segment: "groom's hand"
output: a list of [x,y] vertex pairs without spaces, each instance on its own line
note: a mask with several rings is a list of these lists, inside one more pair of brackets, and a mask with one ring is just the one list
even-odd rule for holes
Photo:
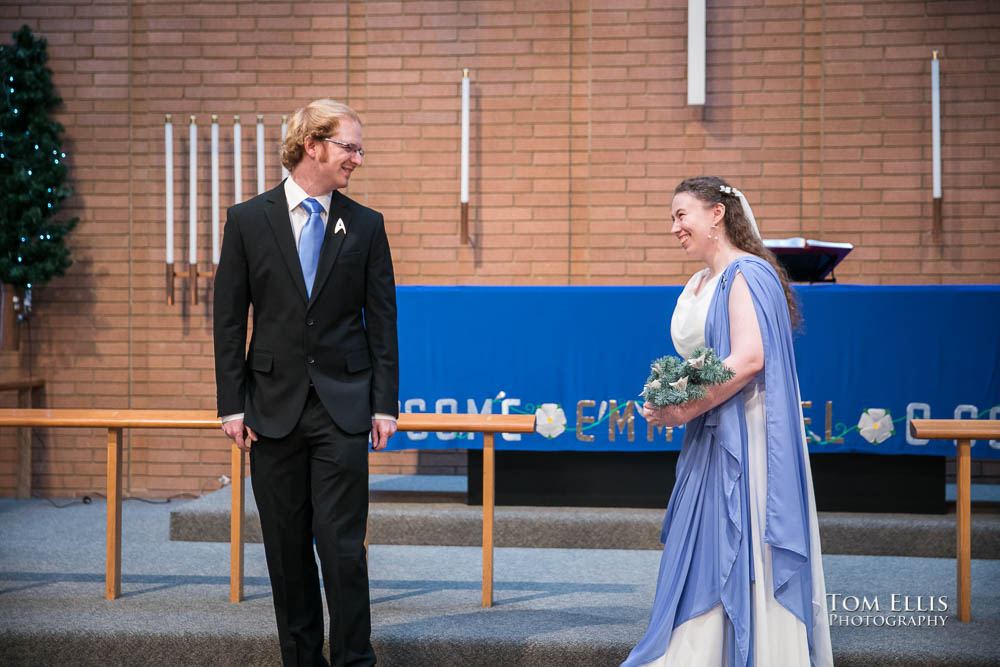
[[372,418],[372,425],[371,436],[372,448],[375,452],[384,449],[387,445],[389,440],[396,431],[397,427],[396,421],[389,419]]
[[250,428],[244,426],[244,421],[241,417],[222,423],[222,429],[227,436],[235,442],[239,449],[247,452],[250,450],[251,442],[256,442],[258,438],[257,434]]

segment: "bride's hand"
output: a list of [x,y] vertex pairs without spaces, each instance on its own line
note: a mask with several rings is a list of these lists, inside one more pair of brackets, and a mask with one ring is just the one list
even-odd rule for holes
[[645,419],[655,426],[678,427],[688,423],[689,419],[683,406],[665,406],[661,408],[652,408],[645,404],[642,409],[642,414]]

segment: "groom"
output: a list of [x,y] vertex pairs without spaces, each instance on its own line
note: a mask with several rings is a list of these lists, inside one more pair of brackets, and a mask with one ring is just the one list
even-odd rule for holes
[[[394,272],[382,215],[339,193],[363,159],[361,122],[355,111],[344,105],[322,98],[293,114],[282,149],[282,163],[291,173],[279,186],[229,210],[215,283],[214,334],[218,408],[225,434],[250,455],[251,480],[259,512],[284,666],[323,665],[324,618],[314,548],[319,557],[330,620],[330,655],[333,666],[374,665],[365,543],[368,504],[368,437],[374,450],[383,449],[397,428],[398,361]],[[253,308],[253,330],[248,350],[246,346],[248,308]]]

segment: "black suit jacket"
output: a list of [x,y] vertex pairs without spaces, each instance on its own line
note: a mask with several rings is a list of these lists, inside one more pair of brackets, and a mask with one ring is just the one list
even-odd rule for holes
[[[394,273],[382,215],[334,191],[311,299],[307,294],[289,217],[283,184],[229,210],[214,288],[214,342],[219,416],[244,412],[245,424],[266,437],[281,438],[292,430],[302,412],[311,382],[336,425],[348,433],[368,432],[374,412],[398,415],[398,354]],[[253,326],[249,350],[246,346],[248,310],[253,307]],[[334,233],[339,218],[344,222],[346,233]]]

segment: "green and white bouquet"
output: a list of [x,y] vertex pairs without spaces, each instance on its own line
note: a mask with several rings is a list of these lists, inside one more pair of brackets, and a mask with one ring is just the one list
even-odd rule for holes
[[724,383],[736,374],[717,357],[712,349],[707,347],[700,347],[695,350],[693,358],[685,360],[675,356],[666,356],[656,360],[651,365],[651,371],[643,390],[640,394],[647,406],[654,408],[683,404],[688,401],[700,399],[706,395],[705,386]]

